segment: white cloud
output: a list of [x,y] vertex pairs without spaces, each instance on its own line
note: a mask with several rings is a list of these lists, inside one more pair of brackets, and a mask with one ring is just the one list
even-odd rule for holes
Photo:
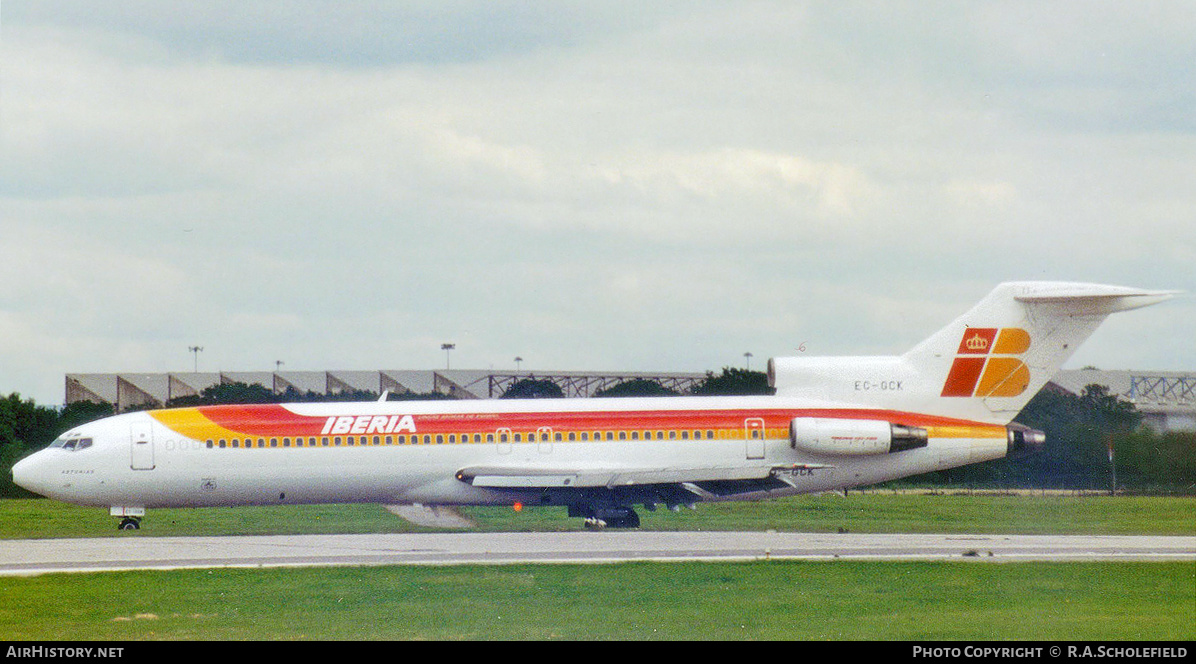
[[[831,352],[885,352],[951,317],[998,280],[1041,277],[1196,289],[1191,271],[1196,149],[1189,109],[1189,12],[1156,3],[1141,12],[1115,4],[1116,22],[1035,5],[922,5],[665,4],[636,13],[622,5],[574,5],[543,28],[556,3],[515,8],[468,3],[439,6],[301,4],[264,25],[251,19],[274,6],[249,3],[240,12],[152,2],[103,13],[84,2],[6,12],[0,52],[0,253],[7,292],[0,301],[10,351],[0,351],[0,371],[22,392],[100,363],[110,371],[190,366],[186,346],[200,343],[210,367],[269,370],[277,358],[296,369],[440,366],[445,337],[462,338],[453,365],[500,366],[516,354],[574,368],[700,369],[790,350],[802,339]],[[1148,346],[1160,363],[1188,369],[1196,358],[1164,338]],[[399,23],[414,44],[387,47],[374,28]]]

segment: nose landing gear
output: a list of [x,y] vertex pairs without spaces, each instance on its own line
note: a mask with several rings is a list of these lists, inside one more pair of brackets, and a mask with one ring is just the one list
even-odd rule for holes
[[110,509],[110,516],[122,518],[118,526],[118,530],[139,530],[141,520],[145,514],[145,507],[112,506]]

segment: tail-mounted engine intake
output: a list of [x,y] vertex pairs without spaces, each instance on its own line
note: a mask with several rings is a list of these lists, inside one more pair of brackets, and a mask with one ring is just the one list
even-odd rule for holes
[[819,454],[852,455],[870,455],[891,453],[923,447],[928,444],[927,432],[924,428],[905,426],[881,420],[861,420],[826,418],[795,418],[790,424],[790,439],[792,448]]

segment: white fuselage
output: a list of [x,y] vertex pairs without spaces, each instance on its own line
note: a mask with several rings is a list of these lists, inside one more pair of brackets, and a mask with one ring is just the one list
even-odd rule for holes
[[[475,505],[547,502],[545,491],[554,491],[554,505],[569,491],[640,488],[653,483],[701,482],[784,474],[787,483],[779,488],[700,498],[705,500],[759,498],[855,486],[1002,457],[1006,449],[1005,427],[773,397],[681,397],[669,398],[330,403],[277,406],[190,408],[124,414],[76,428],[59,440],[91,440],[83,450],[57,444],[16,464],[13,476],[20,485],[45,496],[82,505],[143,508],[158,507],[356,502]],[[888,454],[818,455],[793,448],[789,435],[789,421],[809,414],[868,420],[895,420],[927,428],[930,438],[926,447]],[[501,478],[481,487],[458,475],[474,467]]]

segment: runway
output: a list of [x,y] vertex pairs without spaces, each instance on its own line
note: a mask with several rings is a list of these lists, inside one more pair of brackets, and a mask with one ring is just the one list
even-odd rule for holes
[[866,560],[943,560],[1003,562],[1028,561],[1196,561],[1196,537],[1160,536],[990,535],[946,534],[845,534],[770,532],[674,532],[602,531],[553,533],[469,533],[204,537],[123,537],[74,539],[0,540],[0,575],[30,575],[65,572],[242,567],[552,563],[609,563],[635,561]]

